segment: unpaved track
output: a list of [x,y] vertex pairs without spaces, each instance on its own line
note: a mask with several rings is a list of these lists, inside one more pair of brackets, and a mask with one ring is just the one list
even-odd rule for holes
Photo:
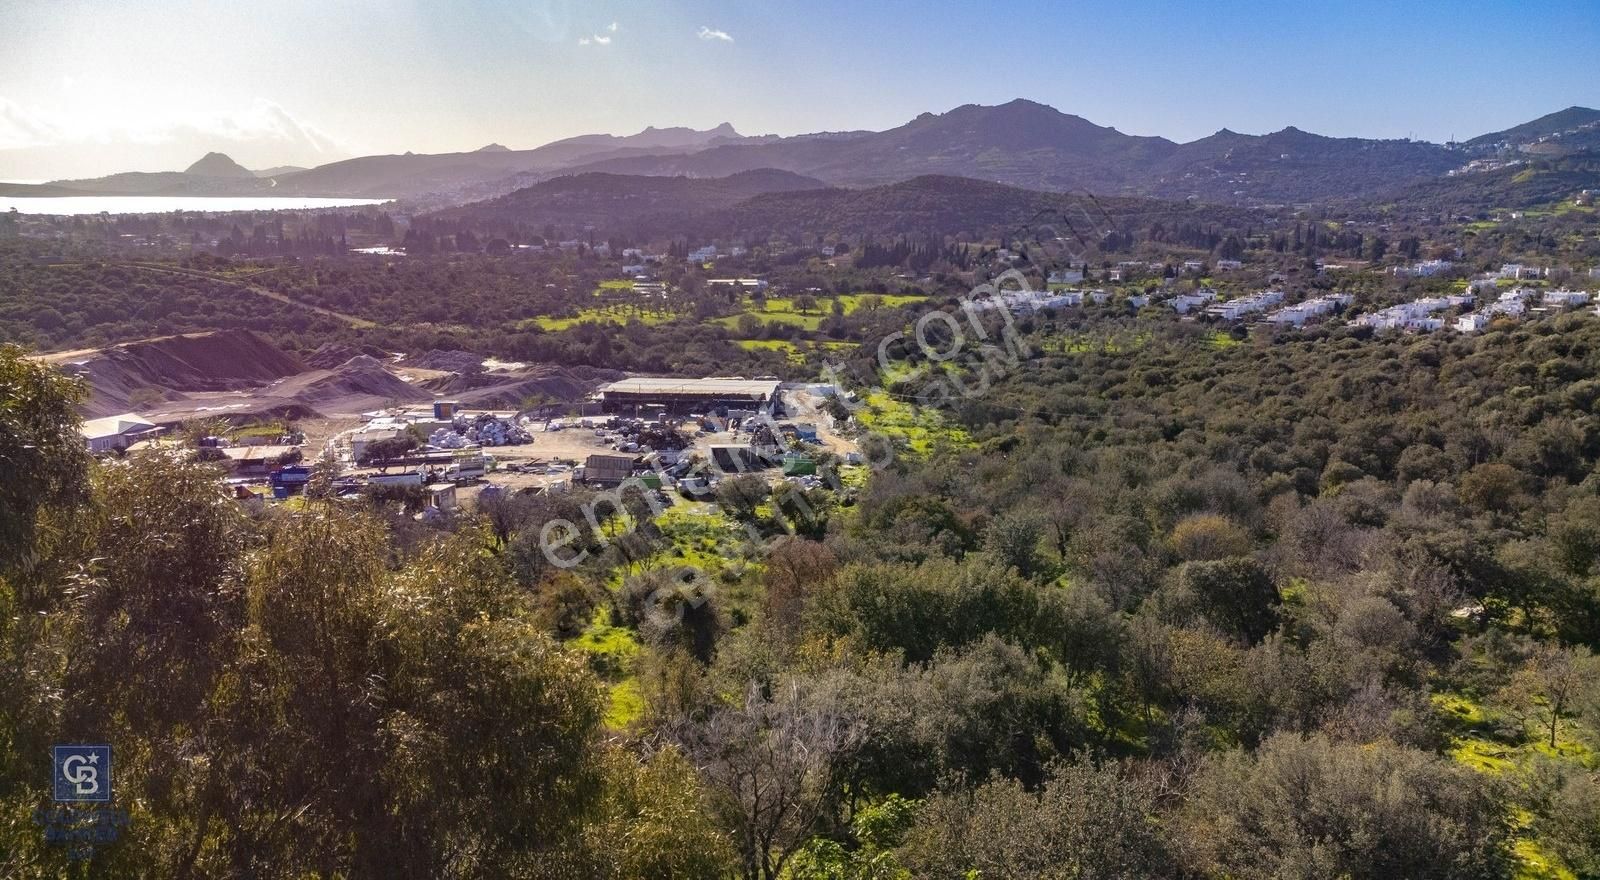
[[[369,328],[378,326],[376,322],[297,301],[279,292],[235,278],[179,267],[143,262],[130,262],[123,264],[148,271],[193,277],[233,286],[278,302],[334,318],[356,328]],[[252,274],[258,275],[269,270]]]

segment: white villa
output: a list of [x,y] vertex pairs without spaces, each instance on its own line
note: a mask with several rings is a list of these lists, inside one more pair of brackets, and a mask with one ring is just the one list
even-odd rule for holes
[[1591,294],[1585,291],[1577,291],[1564,289],[1548,290],[1544,292],[1542,299],[1543,304],[1548,306],[1571,307],[1581,305],[1589,301]]
[[1275,305],[1283,301],[1285,294],[1278,290],[1268,290],[1249,295],[1238,299],[1213,304],[1206,309],[1206,314],[1225,320],[1237,320],[1248,314],[1265,310],[1269,306]]
[[1186,314],[1190,311],[1216,299],[1218,293],[1210,288],[1202,287],[1190,293],[1180,294],[1172,299],[1170,303],[1175,311],[1181,315]]
[[1334,293],[1306,300],[1300,303],[1284,307],[1266,316],[1265,320],[1271,323],[1299,327],[1308,320],[1330,314],[1338,309],[1349,305],[1353,300],[1352,294]]

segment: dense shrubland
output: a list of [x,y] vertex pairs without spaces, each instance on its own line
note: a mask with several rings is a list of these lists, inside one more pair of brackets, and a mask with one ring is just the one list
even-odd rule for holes
[[[423,525],[375,501],[250,512],[221,497],[204,465],[149,457],[90,465],[77,450],[68,387],[10,354],[0,357],[0,442],[25,454],[1,456],[0,686],[0,867],[19,876],[61,876],[68,869],[28,819],[46,796],[50,742],[104,738],[119,746],[119,796],[134,805],[133,826],[94,866],[111,876],[1081,877],[1423,877],[1592,876],[1600,863],[1600,671],[1592,651],[1600,644],[1600,321],[1574,314],[1463,337],[1372,336],[1345,329],[1259,339],[1107,314],[1096,323],[1043,314],[1023,323],[1033,354],[979,393],[918,420],[926,452],[903,450],[852,499],[807,498],[818,515],[799,536],[778,536],[786,502],[733,484],[719,514],[655,516],[635,497],[583,542],[587,562],[559,571],[538,548],[541,526],[557,517],[582,522],[585,497],[512,497],[441,525]],[[857,363],[868,400],[907,406],[923,389],[912,359],[879,376]]]

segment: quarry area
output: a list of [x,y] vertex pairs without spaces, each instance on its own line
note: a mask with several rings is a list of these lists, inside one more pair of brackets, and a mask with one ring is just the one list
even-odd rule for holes
[[84,381],[89,395],[81,406],[87,447],[99,455],[191,446],[226,469],[237,497],[285,500],[302,492],[318,462],[334,462],[339,494],[355,494],[375,487],[413,494],[425,511],[450,509],[491,485],[498,491],[568,491],[576,482],[604,487],[638,475],[665,496],[675,487],[692,498],[710,494],[726,471],[766,471],[812,489],[822,485],[817,464],[851,466],[860,462],[852,425],[836,430],[821,406],[829,391],[820,386],[784,385],[771,377],[694,379],[631,377],[615,370],[497,362],[463,351],[432,351],[409,357],[328,344],[300,358],[247,330],[231,330],[160,338],[36,357]]

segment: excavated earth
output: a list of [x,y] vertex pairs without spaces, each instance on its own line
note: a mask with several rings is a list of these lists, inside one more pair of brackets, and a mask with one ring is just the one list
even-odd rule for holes
[[103,349],[59,353],[39,357],[86,381],[91,395],[80,410],[86,419],[135,411],[158,423],[171,424],[196,418],[223,417],[234,419],[270,417],[327,418],[350,416],[399,404],[450,398],[472,407],[514,408],[527,401],[562,402],[583,400],[603,382],[623,376],[619,371],[537,365],[511,370],[483,371],[481,357],[455,352],[429,352],[426,361],[451,371],[429,371],[428,377],[409,382],[386,361],[373,356],[373,350],[326,344],[302,360],[248,330],[228,330],[131,342]]

